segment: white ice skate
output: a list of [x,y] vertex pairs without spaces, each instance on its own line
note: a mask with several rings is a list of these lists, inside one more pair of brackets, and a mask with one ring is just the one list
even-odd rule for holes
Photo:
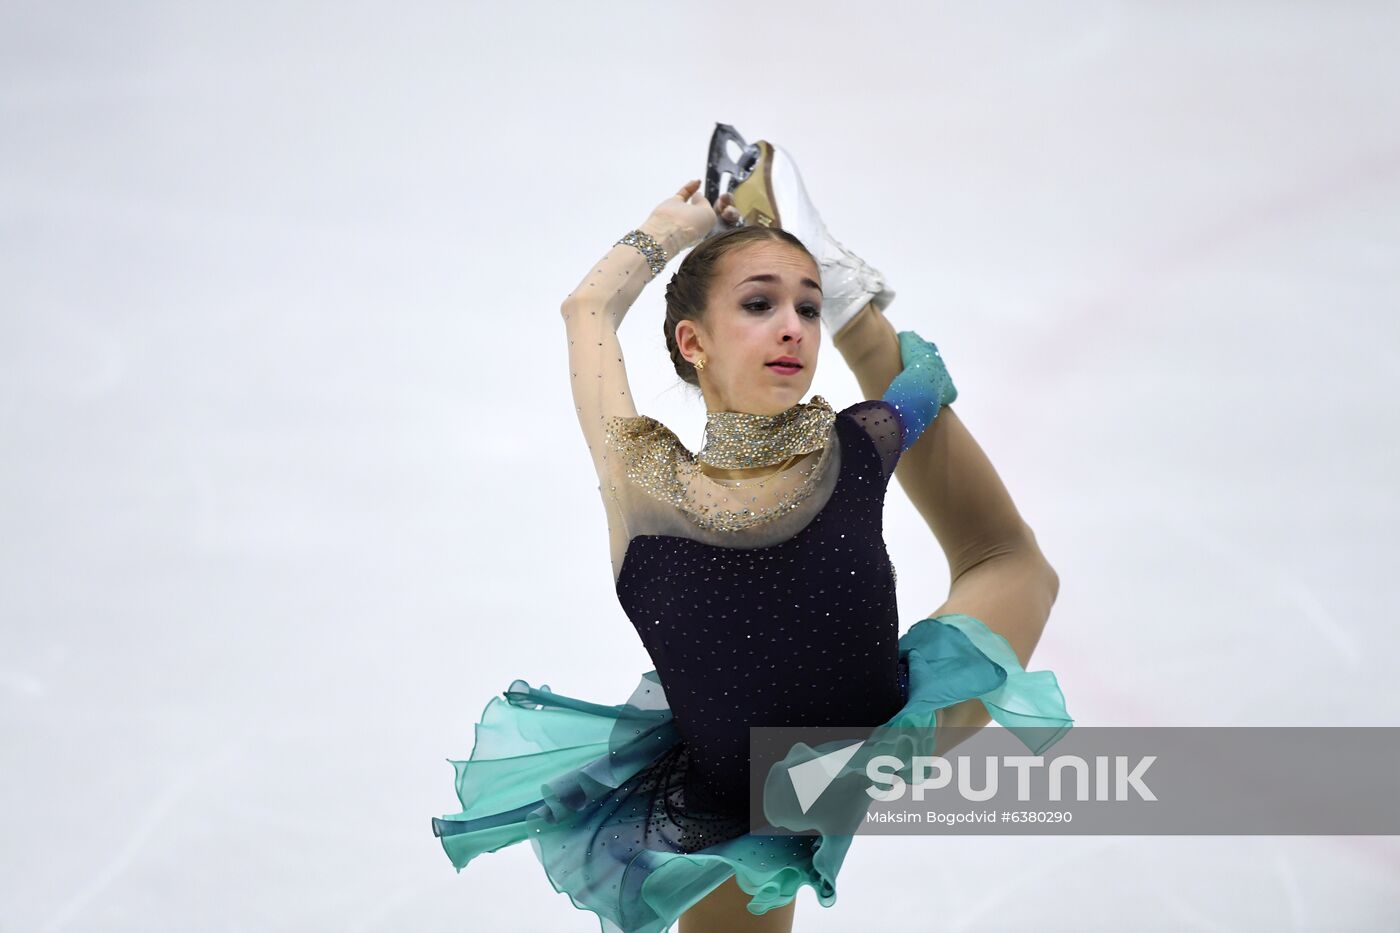
[[[749,145],[732,126],[718,122],[711,139],[706,175],[706,197],[713,203],[722,193],[730,193],[744,223],[778,227],[795,235],[819,261],[823,291],[822,318],[831,334],[836,334],[869,302],[883,311],[895,297],[881,273],[832,238],[809,196],[795,162],[786,151],[762,139]],[[736,159],[730,153],[731,143],[741,151]],[[721,184],[721,176],[727,174],[729,179]]]

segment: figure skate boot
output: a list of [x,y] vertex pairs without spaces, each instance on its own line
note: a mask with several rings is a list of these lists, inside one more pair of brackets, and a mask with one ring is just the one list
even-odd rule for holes
[[[786,151],[762,139],[749,145],[732,126],[718,122],[711,139],[706,175],[706,198],[713,203],[722,193],[730,193],[743,223],[777,227],[794,234],[815,257],[820,267],[823,293],[822,318],[831,334],[835,335],[869,302],[884,311],[896,294],[888,287],[882,274],[831,237],[822,219],[812,203],[794,160]],[[736,158],[729,150],[732,143],[740,150]]]

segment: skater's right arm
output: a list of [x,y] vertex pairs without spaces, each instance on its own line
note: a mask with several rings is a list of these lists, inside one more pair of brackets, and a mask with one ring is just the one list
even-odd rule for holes
[[[607,517],[615,579],[628,543],[626,480],[620,459],[610,452],[605,441],[608,421],[614,417],[633,417],[637,415],[627,379],[618,330],[625,315],[653,274],[646,258],[634,245],[615,244],[560,305],[569,342],[570,383],[579,423],[593,460]],[[654,237],[670,258],[700,240],[714,225],[715,213],[699,190],[699,181],[693,181],[657,207],[638,229]]]
[[[568,337],[571,388],[579,421],[600,479],[609,476],[608,454],[603,442],[606,419],[615,416],[632,417],[637,413],[629,388],[618,333],[623,318],[652,274],[646,258],[635,246],[615,244],[560,306]],[[670,254],[680,240],[652,217],[636,228],[654,237]]]

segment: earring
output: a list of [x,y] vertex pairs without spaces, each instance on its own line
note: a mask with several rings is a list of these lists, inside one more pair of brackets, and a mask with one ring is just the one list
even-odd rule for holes
[[702,371],[705,365],[705,361],[704,358],[700,358],[695,362],[694,366],[697,371]]

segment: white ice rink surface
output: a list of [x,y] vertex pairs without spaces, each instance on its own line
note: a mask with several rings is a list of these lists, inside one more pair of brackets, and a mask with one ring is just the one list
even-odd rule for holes
[[[702,168],[716,120],[791,151],[833,235],[883,271],[898,294],[889,319],[938,343],[959,387],[958,412],[992,459],[1063,582],[1033,668],[1056,671],[1078,725],[1399,725],[1400,535],[1400,8],[1384,3],[665,4],[1,3],[0,23],[0,931],[595,931],[598,924],[550,887],[528,844],[481,856],[458,875],[430,830],[430,818],[458,811],[448,758],[466,758],[483,706],[516,677],[605,703],[623,702],[649,661],[613,594],[598,485],[573,413],[559,302],[622,234]],[[1400,928],[1400,840],[1394,837],[1008,836],[862,837],[850,849],[831,910],[802,890],[795,929],[959,931],[1394,930]],[[661,340],[662,287],[654,282],[632,309],[621,335],[636,403],[698,447],[704,404],[676,379]],[[942,602],[949,581],[940,549],[896,483],[885,519],[906,628]],[[828,343],[813,388],[841,408],[859,398],[855,380]]]

